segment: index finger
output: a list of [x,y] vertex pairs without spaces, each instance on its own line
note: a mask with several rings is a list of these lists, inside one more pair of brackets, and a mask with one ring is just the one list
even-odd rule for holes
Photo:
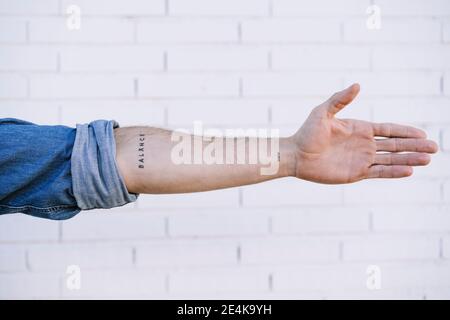
[[427,137],[426,133],[422,130],[411,126],[407,126],[390,123],[372,123],[372,125],[374,136],[384,137],[407,138],[425,138]]

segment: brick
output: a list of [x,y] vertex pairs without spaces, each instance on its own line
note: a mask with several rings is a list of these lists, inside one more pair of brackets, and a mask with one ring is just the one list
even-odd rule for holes
[[182,20],[166,18],[165,20],[155,21],[157,20],[137,22],[137,41],[140,43],[153,43],[172,44],[195,43],[225,43],[238,41],[238,25],[234,22],[218,20]]
[[196,241],[184,241],[166,241],[160,244],[138,245],[136,249],[136,263],[138,267],[188,267],[195,266],[199,267],[204,266],[237,265],[237,246],[234,242],[227,243],[215,241],[202,242]]
[[26,22],[25,20],[9,18],[0,18],[0,30],[3,30],[0,34],[0,43],[22,43],[26,41],[26,32],[27,34],[26,26]]
[[90,18],[86,17],[81,20],[80,29],[76,30],[69,29],[66,25],[66,20],[62,18],[35,18],[30,20],[29,30],[31,42],[48,43],[93,43],[98,44],[121,43],[130,43],[134,42],[134,27],[133,22],[127,19],[112,19]]
[[113,268],[126,268],[132,266],[132,247],[124,245],[102,245],[90,243],[91,244],[57,244],[33,245],[28,248],[28,258],[29,266],[32,271],[41,271],[52,270],[64,274],[69,266],[74,265],[80,267],[81,271],[96,268],[96,269]]
[[343,259],[346,261],[369,261],[408,260],[430,260],[439,258],[439,242],[436,237],[406,236],[393,235],[393,236],[356,237],[353,239],[344,240],[343,245]]
[[450,184],[449,182],[445,182],[444,185],[444,190],[443,197],[445,202],[450,202]]
[[273,0],[273,11],[275,16],[322,16],[332,16],[355,15],[360,15],[365,13],[366,9],[370,4],[368,0],[346,0],[338,2],[330,0],[321,0],[311,3],[307,1],[289,0]]
[[446,300],[450,299],[450,288],[448,287],[442,287],[440,288],[427,288],[425,292],[425,296],[427,300]]
[[[351,103],[338,113],[338,117],[342,119],[356,119],[368,121],[373,121],[373,110],[377,105],[377,100],[372,100],[364,96],[364,94],[359,94]],[[332,95],[330,92],[330,97]]]
[[345,186],[344,191],[345,202],[349,204],[372,204],[381,201],[385,204],[398,204],[402,203],[427,204],[439,202],[440,198],[440,187],[437,182],[429,181],[423,181],[412,178],[407,178],[399,180],[382,180],[378,179],[359,182],[357,184]]
[[16,118],[39,124],[52,125],[59,125],[58,108],[57,104],[46,102],[23,102],[11,102],[5,103],[5,105],[0,107],[0,118]]
[[57,67],[57,51],[51,48],[26,46],[28,47],[7,46],[1,47],[0,60],[0,70],[5,71],[21,71],[25,70],[30,71],[56,71]]
[[348,233],[357,232],[365,232],[369,230],[369,210],[362,208],[342,208],[327,207],[323,208],[297,208],[277,210],[272,217],[272,231],[276,234],[286,234],[335,233],[344,232]]
[[58,9],[59,0],[40,0],[39,2],[31,0],[16,0],[13,2],[6,0],[0,0],[0,14],[7,15],[18,15],[27,14],[40,15],[57,14]]
[[438,15],[438,16],[450,14],[450,7],[448,1],[444,0],[401,0],[397,1],[381,0],[377,0],[377,5],[382,9],[382,13],[388,15],[412,15],[410,16],[418,15],[425,16],[429,15],[433,16]]
[[26,271],[26,252],[24,247],[20,246],[4,245],[0,245],[0,272],[9,272]]
[[415,289],[397,288],[391,289],[371,290],[365,288],[363,289],[338,290],[330,292],[325,295],[324,299],[351,300],[396,300],[402,299],[403,300],[424,300],[424,291],[420,289]]
[[[0,77],[0,98],[24,98],[27,96],[28,86],[27,80],[25,76],[14,74],[2,74]],[[0,112],[4,112],[2,107]]]
[[422,206],[418,207],[405,204],[400,206],[383,207],[375,208],[373,210],[373,227],[375,231],[388,231],[397,232],[401,231],[416,232],[440,232],[450,230],[450,217],[444,208],[433,206]]
[[445,129],[443,132],[442,136],[443,142],[443,146],[442,144],[443,151],[450,151],[450,129]]
[[433,123],[440,123],[449,117],[450,117],[450,110],[448,107],[450,99],[444,98],[430,98],[426,99],[420,98],[412,98],[405,98],[393,99],[375,101],[373,111],[374,121],[379,122],[410,123],[408,124]]
[[445,287],[450,285],[450,278],[448,274],[448,269],[449,265],[445,263],[439,264],[431,262],[414,265],[410,263],[406,269],[404,265],[397,265],[389,267],[387,266],[382,268],[382,284],[383,288],[393,287],[394,288],[414,287],[418,288],[426,286],[427,287]]
[[[271,104],[271,116],[272,122],[275,126],[284,128],[286,124],[293,125],[298,129],[307,118],[313,109],[315,107],[326,101],[334,92],[339,90],[340,87],[333,89],[327,94],[320,98],[299,98],[291,101],[286,99],[276,101]],[[340,111],[338,116],[341,118],[349,118],[372,121],[372,106],[373,102],[363,98],[357,97],[353,102],[341,111]]]
[[169,11],[170,15],[179,16],[181,15],[204,16],[267,16],[269,12],[269,0],[230,0],[226,1],[216,0],[171,0],[169,3]]
[[58,240],[58,223],[55,221],[41,219],[21,214],[8,214],[0,217],[1,221],[0,228],[0,242],[12,242],[35,241],[54,241]]
[[169,291],[172,293],[191,293],[189,294],[204,293],[217,294],[235,292],[264,292],[268,291],[268,275],[266,272],[257,270],[253,271],[249,270],[230,269],[218,270],[211,269],[207,271],[183,271],[171,273],[169,276]]
[[293,125],[272,125],[271,128],[274,128],[280,130],[280,136],[282,137],[294,135],[298,130],[299,129],[299,125],[297,124]]
[[243,187],[243,203],[245,207],[251,207],[255,206],[259,207],[270,206],[281,206],[307,204],[340,204],[342,201],[342,188],[339,186],[328,186],[292,179],[277,180],[251,186]]
[[[426,132],[427,138],[434,141],[439,145],[441,141],[441,127],[439,124],[435,123],[431,123],[427,124],[418,124],[417,127],[420,128]],[[443,149],[439,146],[439,151]]]
[[365,285],[367,277],[366,272],[367,266],[356,265],[322,264],[314,265],[297,265],[294,267],[288,267],[277,269],[273,272],[273,292],[289,292],[289,293],[307,290],[310,292],[327,292],[339,290],[362,289],[366,289]]
[[66,8],[71,5],[75,5],[79,6],[83,15],[115,15],[128,16],[151,15],[164,15],[165,11],[165,5],[164,0],[130,0],[126,2],[119,0],[67,0],[62,0],[61,6],[63,13],[66,13]]
[[110,299],[115,297],[125,299],[143,297],[150,295],[161,294],[165,292],[166,288],[166,277],[163,273],[159,272],[144,270],[137,270],[133,268],[124,268],[119,270],[81,271],[81,285],[80,290],[71,290],[67,287],[66,283],[68,276],[63,277],[62,286],[62,295],[66,298],[80,298],[91,299],[95,298]]
[[35,75],[30,77],[30,94],[32,98],[121,98],[128,98],[134,96],[134,80],[132,76],[122,75],[124,76],[112,75],[108,76],[104,75]]
[[230,293],[232,292],[212,293],[198,292],[193,294],[185,293],[170,294],[171,299],[190,299],[209,300],[213,299],[222,300],[230,300],[234,299],[245,300],[257,300],[294,299],[318,299],[317,296],[310,292],[308,293],[304,292],[293,294],[277,293],[269,292],[245,291],[247,292]]
[[328,74],[326,78],[319,74],[321,73],[309,73],[293,74],[289,73],[287,74],[267,74],[257,75],[251,74],[243,76],[243,93],[244,97],[248,96],[275,97],[285,96],[286,97],[319,95],[328,94],[335,91],[341,87],[341,78],[337,75]]
[[450,259],[450,239],[449,237],[445,237],[442,242],[443,248],[443,255],[445,259]]
[[268,124],[268,103],[263,102],[228,100],[216,99],[218,100],[206,101],[199,100],[177,101],[167,103],[168,117],[168,122],[170,126],[177,126],[184,125],[186,129],[193,130],[194,121],[201,121],[205,131],[212,126],[226,126],[226,128],[240,126],[258,125],[258,127]]
[[343,22],[343,36],[345,42],[354,43],[393,43],[397,44],[412,43],[439,43],[441,39],[441,27],[439,22],[434,20],[429,20],[421,18],[413,18],[403,19],[386,17],[382,7],[381,29],[369,29],[366,24],[367,18],[363,19],[350,19]]
[[235,189],[228,189],[204,192],[197,193],[175,194],[149,195],[144,195],[139,198],[138,203],[138,208],[194,208],[217,207],[221,207],[236,208],[238,205],[238,189],[234,188]]
[[[419,167],[415,168],[415,177],[420,178],[443,178],[450,177],[450,168],[447,164],[449,163],[450,159],[450,155],[447,153],[438,152],[438,153],[431,156],[431,163],[424,167]],[[430,136],[429,139],[433,139]],[[434,140],[437,142],[438,144],[438,140]]]
[[79,240],[83,241],[117,239],[129,239],[148,238],[163,237],[165,234],[165,220],[163,216],[156,214],[146,214],[138,212],[128,212],[115,209],[119,212],[114,212],[98,210],[94,212],[88,212],[82,213],[70,220],[63,222],[62,227],[62,238],[64,241]]
[[229,212],[223,209],[219,210],[215,209],[208,211],[205,209],[201,211],[185,211],[179,214],[169,216],[168,228],[170,236],[177,237],[215,237],[249,235],[263,235],[269,233],[269,221],[267,215],[257,212],[253,214],[242,212]]
[[74,127],[77,123],[88,123],[94,120],[101,119],[110,119],[115,120],[119,123],[121,127],[141,125],[145,125],[164,126],[164,106],[156,103],[154,105],[148,102],[128,100],[130,101],[105,100],[97,101],[70,102],[66,101],[61,103],[61,124]]
[[338,21],[331,20],[307,19],[280,19],[266,20],[261,20],[244,21],[242,24],[242,42],[247,43],[301,43],[305,42],[312,43],[331,43],[340,41],[340,27]]
[[60,283],[58,274],[50,274],[42,273],[44,274],[21,273],[7,273],[3,274],[0,274],[0,283],[2,284],[0,287],[0,299],[55,299],[59,297],[59,289]]
[[321,104],[326,99],[324,94],[324,98],[319,97],[317,98],[301,98],[283,99],[281,102],[281,99],[276,100],[270,104],[271,114],[271,123],[276,127],[284,126],[288,124],[296,127],[300,127],[303,122],[307,119],[313,108]]
[[61,72],[99,72],[116,71],[120,72],[141,71],[159,71],[163,70],[163,51],[153,48],[143,46],[137,47],[130,47],[123,46],[119,47],[105,47],[73,48],[62,51],[61,58]]
[[389,46],[391,47],[375,48],[373,54],[373,65],[375,70],[410,70],[414,69],[423,70],[437,70],[448,69],[450,66],[450,62],[448,58],[450,55],[450,49],[443,46],[429,46],[426,48],[420,47],[411,47]]
[[449,43],[450,41],[450,23],[446,22],[444,22],[443,25],[443,39],[445,43]]
[[[299,266],[276,270],[273,277],[274,292],[282,291],[289,292],[301,290],[333,292],[341,292],[345,287],[345,291],[354,290],[366,290],[372,292],[366,287],[366,283],[370,275],[366,272],[368,267],[373,264],[347,264],[343,265],[331,265]],[[407,268],[402,264],[380,264],[381,278],[381,291],[392,289],[410,288],[420,288],[424,286],[444,286],[448,285],[450,278],[444,269],[449,267],[445,264],[437,264],[433,262],[423,263],[419,263],[409,262]]]
[[265,264],[284,264],[306,262],[330,262],[339,260],[339,242],[335,240],[328,240],[316,238],[304,238],[285,237],[279,238],[254,239],[241,241],[241,260],[243,264],[252,264],[256,265]]
[[320,70],[324,71],[341,70],[369,70],[370,66],[370,52],[368,48],[360,47],[340,46],[331,46],[325,45],[323,46],[300,46],[302,47],[293,46],[276,48],[271,51],[272,55],[272,68],[275,70]]
[[443,92],[446,96],[450,96],[450,75],[448,72],[445,76],[443,82],[444,80],[443,86],[444,84],[443,88]]
[[155,98],[160,97],[164,98],[171,97],[178,97],[182,98],[193,97],[238,97],[238,81],[237,77],[225,75],[221,76],[217,75],[160,75],[158,76],[143,76],[139,77],[139,97],[151,97]]
[[177,48],[172,50],[168,49],[168,61],[167,63],[169,71],[175,70],[188,71],[219,71],[264,70],[268,68],[268,52],[259,48],[237,47],[219,47],[215,48],[207,47],[198,47],[194,48]]
[[356,81],[361,84],[361,95],[365,97],[368,96],[409,96],[411,97],[425,95],[440,95],[440,74],[436,72],[378,72],[373,74],[365,73],[356,73],[345,76],[345,84],[348,85]]

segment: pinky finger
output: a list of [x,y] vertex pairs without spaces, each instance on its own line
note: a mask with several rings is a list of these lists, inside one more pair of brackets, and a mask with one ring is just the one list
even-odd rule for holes
[[411,176],[413,172],[413,168],[409,166],[401,165],[374,165],[369,168],[368,177],[369,178],[401,178]]

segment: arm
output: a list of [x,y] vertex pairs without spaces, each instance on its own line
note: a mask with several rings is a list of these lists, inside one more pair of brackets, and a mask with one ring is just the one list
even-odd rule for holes
[[[116,156],[118,165],[129,191],[135,193],[174,193],[204,191],[251,184],[288,176],[315,182],[333,184],[354,182],[369,178],[398,178],[410,176],[412,172],[412,167],[429,164],[430,158],[428,154],[437,152],[437,144],[426,139],[426,134],[421,130],[411,127],[392,124],[379,124],[356,120],[338,119],[334,116],[355,98],[359,91],[359,85],[353,85],[345,90],[337,93],[328,100],[314,109],[301,128],[293,136],[284,138],[238,138],[216,137],[212,139],[150,127],[135,127],[119,128],[115,130],[117,152]],[[255,145],[267,147],[267,154],[272,155],[263,162],[261,157],[256,161],[251,161],[252,157],[261,155],[253,148]]]

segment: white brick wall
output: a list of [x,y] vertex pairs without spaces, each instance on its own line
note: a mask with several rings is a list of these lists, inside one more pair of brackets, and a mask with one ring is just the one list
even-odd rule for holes
[[390,44],[398,44],[431,43],[439,43],[441,40],[441,22],[430,19],[425,19],[422,17],[405,17],[400,19],[387,16],[382,22],[382,27],[379,31],[374,32],[366,28],[365,20],[360,18],[347,19],[343,24],[343,37],[345,42],[353,43]]
[[85,44],[129,44],[134,42],[134,23],[128,19],[122,18],[109,19],[107,18],[93,18],[87,17],[83,19],[81,28],[76,31],[67,29],[65,26],[66,20],[60,17],[49,17],[47,18],[33,18],[29,20],[29,25],[28,30],[30,43],[46,43],[53,44],[57,43],[66,44],[76,44],[80,43]]
[[3,15],[46,15],[57,14],[59,5],[59,0],[42,0],[38,2],[33,0],[19,0],[12,2],[8,0],[0,0],[0,13]]
[[209,44],[216,43],[238,42],[238,26],[236,22],[226,20],[196,19],[176,18],[168,17],[163,19],[145,20],[137,21],[137,32],[136,36],[139,43],[166,44],[205,43]]
[[300,43],[298,42],[329,43],[338,42],[340,39],[340,25],[339,21],[335,20],[309,18],[301,19],[288,19],[273,18],[269,19],[251,20],[242,22],[242,41],[245,43]]
[[176,16],[251,16],[264,16],[269,14],[269,0],[230,0],[225,2],[221,0],[193,0],[189,1],[179,0],[173,0],[168,2],[169,6],[169,14]]
[[3,43],[23,43],[26,41],[27,29],[26,20],[21,19],[7,18],[0,18],[0,30],[8,30],[8,32],[4,32],[0,33],[0,41]]
[[164,51],[149,47],[122,46],[119,48],[115,48],[113,52],[108,48],[104,47],[74,48],[68,48],[61,52],[61,62],[60,66],[62,72],[114,72],[159,71],[163,71],[163,65]]
[[26,98],[28,93],[28,85],[27,78],[21,75],[17,74],[0,74],[0,98],[5,99],[11,98],[14,99]]
[[65,8],[71,5],[77,5],[81,8],[83,13],[87,15],[119,15],[128,16],[151,15],[164,15],[165,11],[165,0],[131,0],[126,2],[119,0],[68,0],[61,0],[61,7]]
[[[64,222],[47,221],[18,214],[0,216],[0,298],[389,298],[450,298],[450,2],[446,0],[101,0],[0,0],[0,117],[16,117],[43,124],[62,124],[72,126],[101,118],[118,120],[121,125],[147,125],[191,128],[194,120],[203,120],[206,126],[279,128],[282,133],[292,133],[306,117],[310,109],[347,84],[358,81],[362,86],[361,96],[341,115],[373,121],[391,121],[421,126],[442,148],[429,167],[415,169],[416,176],[400,181],[369,181],[346,186],[326,186],[287,179],[248,187],[188,195],[141,196],[137,203],[108,211],[90,211]],[[381,7],[382,29],[370,31],[366,26],[366,8],[373,3]],[[81,8],[81,30],[69,30],[66,26],[66,8],[73,3]],[[66,285],[68,265],[81,266],[81,290],[69,290]],[[366,288],[368,266],[373,265],[380,266],[382,287],[379,291]]]

